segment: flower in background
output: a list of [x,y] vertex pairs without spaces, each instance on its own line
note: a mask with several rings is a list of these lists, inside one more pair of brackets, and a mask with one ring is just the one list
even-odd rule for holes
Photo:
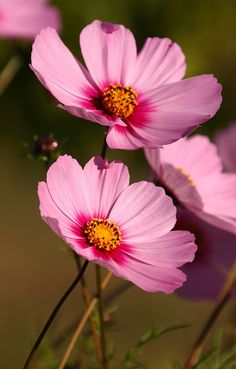
[[45,222],[78,254],[107,268],[118,276],[131,281],[143,289],[150,292],[159,291],[170,293],[182,285],[185,280],[185,274],[177,268],[193,259],[196,248],[193,235],[185,231],[171,231],[176,221],[176,209],[171,200],[160,187],[145,181],[129,185],[129,174],[128,169],[122,162],[113,162],[109,164],[100,157],[92,158],[83,169],[72,157],[65,155],[60,157],[48,170],[46,182],[39,183],[39,194],[41,215]]
[[0,0],[0,38],[10,38],[14,39],[18,38],[29,39],[34,39],[37,33],[43,28],[49,26],[53,27],[58,30],[59,30],[61,26],[61,22],[59,13],[56,7],[48,5],[48,0]]
[[[184,265],[181,269],[187,274],[187,280],[181,289],[180,288],[177,293],[188,298],[198,300],[205,300],[214,299],[218,296],[219,292],[223,285],[230,269],[236,261],[236,236],[223,230],[210,225],[193,214],[186,209],[178,207],[177,214],[177,221],[175,229],[182,229],[190,231],[194,233],[196,238],[196,242],[198,249],[193,263]],[[236,297],[236,292],[233,296]]]
[[219,108],[221,101],[221,87],[212,75],[204,75],[182,80],[185,74],[186,67],[185,58],[179,46],[167,38],[148,38],[139,54],[137,54],[135,39],[130,30],[121,25],[102,22],[96,20],[82,30],[80,37],[81,51],[88,70],[78,61],[63,43],[54,29],[48,28],[44,30],[37,36],[33,46],[32,55],[32,68],[40,81],[57,99],[64,109],[75,115],[109,127],[107,142],[110,148],[114,148],[134,150],[143,147],[159,147],[173,142],[184,136],[212,117]]
[[217,153],[217,147],[206,137],[198,135],[193,137],[182,139],[161,149],[146,149],[145,151],[148,161],[155,173],[156,177],[174,196],[179,202],[198,216],[211,224],[231,232],[236,233],[236,174],[222,173],[222,163],[220,158]]
[[232,172],[236,172],[236,122],[233,122],[232,124],[223,131],[217,134],[216,138],[216,142],[218,147],[218,150],[223,162],[225,169]]

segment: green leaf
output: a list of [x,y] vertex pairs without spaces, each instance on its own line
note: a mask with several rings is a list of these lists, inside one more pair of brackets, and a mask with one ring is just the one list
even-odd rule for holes
[[197,368],[198,369],[202,368],[202,365],[208,364],[209,362],[209,360],[215,359],[216,355],[217,352],[218,354],[218,349],[215,348],[209,352],[205,355],[202,355],[198,362],[194,365],[193,369]]
[[140,353],[140,349],[145,345],[152,341],[153,340],[165,334],[176,330],[185,328],[189,327],[189,324],[177,324],[169,327],[163,328],[157,331],[155,327],[146,332],[134,346],[134,347],[129,350],[126,354],[122,362],[121,361],[120,369],[135,369],[138,364],[139,368],[141,364],[137,361],[137,357]]

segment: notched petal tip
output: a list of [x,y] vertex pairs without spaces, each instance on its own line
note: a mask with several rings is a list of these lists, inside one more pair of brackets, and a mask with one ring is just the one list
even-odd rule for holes
[[97,170],[101,170],[108,169],[114,166],[121,166],[127,169],[128,171],[128,168],[123,162],[119,160],[115,160],[109,163],[107,160],[102,158],[101,156],[97,155],[90,159],[89,163],[93,163],[92,164],[97,167]]
[[96,166],[98,170],[102,170],[108,168],[109,166],[108,162],[100,156],[96,155],[98,156],[94,156],[91,160],[95,166]]
[[56,34],[54,33],[58,34],[56,29],[54,27],[48,26],[44,28],[40,30],[41,31],[37,34],[36,38],[38,38],[39,35],[42,35],[50,32],[51,33]]
[[101,23],[101,27],[104,32],[108,33],[112,33],[116,31],[121,27],[120,25],[107,22],[101,22],[100,25]]

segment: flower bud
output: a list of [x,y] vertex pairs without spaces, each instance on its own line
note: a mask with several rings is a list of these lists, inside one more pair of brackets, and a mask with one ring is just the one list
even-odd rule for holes
[[59,145],[57,140],[55,138],[49,137],[40,137],[42,138],[38,138],[35,142],[35,148],[34,148],[36,157],[37,156],[40,155],[48,155],[58,150]]

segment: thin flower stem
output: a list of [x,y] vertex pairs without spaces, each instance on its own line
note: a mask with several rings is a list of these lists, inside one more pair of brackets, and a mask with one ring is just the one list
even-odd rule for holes
[[[94,342],[96,356],[99,363],[101,362],[102,358],[102,354],[100,346],[100,341],[97,329],[97,325],[93,315],[91,313],[89,316],[89,320],[92,334]],[[92,300],[88,289],[85,277],[84,275],[81,279],[82,296],[87,309],[89,308],[91,301]],[[82,267],[81,264],[81,259],[79,255],[75,253],[74,254],[78,270],[80,271]]]
[[2,95],[8,86],[14,78],[17,73],[21,67],[23,63],[22,58],[18,55],[13,55],[3,69],[0,74],[0,96],[2,96]]
[[102,158],[104,159],[106,158],[107,150],[107,144],[106,139],[109,128],[108,126],[105,131],[104,139],[101,153]]
[[95,267],[96,275],[97,290],[98,304],[98,309],[100,326],[101,348],[102,355],[101,364],[100,362],[101,369],[107,369],[106,347],[105,327],[104,326],[104,304],[102,292],[101,283],[101,268],[97,263]]
[[[94,297],[91,301],[87,309],[83,315],[75,331],[67,348],[59,366],[58,369],[64,369],[65,366],[80,335],[89,317],[92,313],[98,301],[98,297]],[[109,272],[105,278],[102,283],[101,288],[103,290],[105,289],[111,279],[113,273]]]
[[85,261],[81,269],[76,278],[70,286],[66,291],[53,310],[36,341],[31,350],[30,354],[29,354],[23,367],[23,369],[27,369],[30,365],[33,358],[44,337],[61,307],[67,298],[79,282],[81,279],[90,261],[86,260]]
[[228,301],[229,301],[233,291],[236,286],[236,262],[232,268],[230,273],[229,273],[224,285],[220,292],[215,306],[212,312],[195,343],[191,352],[185,364],[184,369],[192,369],[197,363],[202,351],[207,337],[211,329]]
[[[126,281],[125,281],[113,291],[110,292],[104,299],[105,306],[109,305],[120,296],[122,295],[130,289],[133,285],[133,284]],[[81,319],[83,315],[82,314],[79,320],[77,320],[73,322],[57,337],[53,343],[53,346],[56,347],[60,346],[63,341],[64,343],[64,337],[66,337],[72,333],[80,320]]]

